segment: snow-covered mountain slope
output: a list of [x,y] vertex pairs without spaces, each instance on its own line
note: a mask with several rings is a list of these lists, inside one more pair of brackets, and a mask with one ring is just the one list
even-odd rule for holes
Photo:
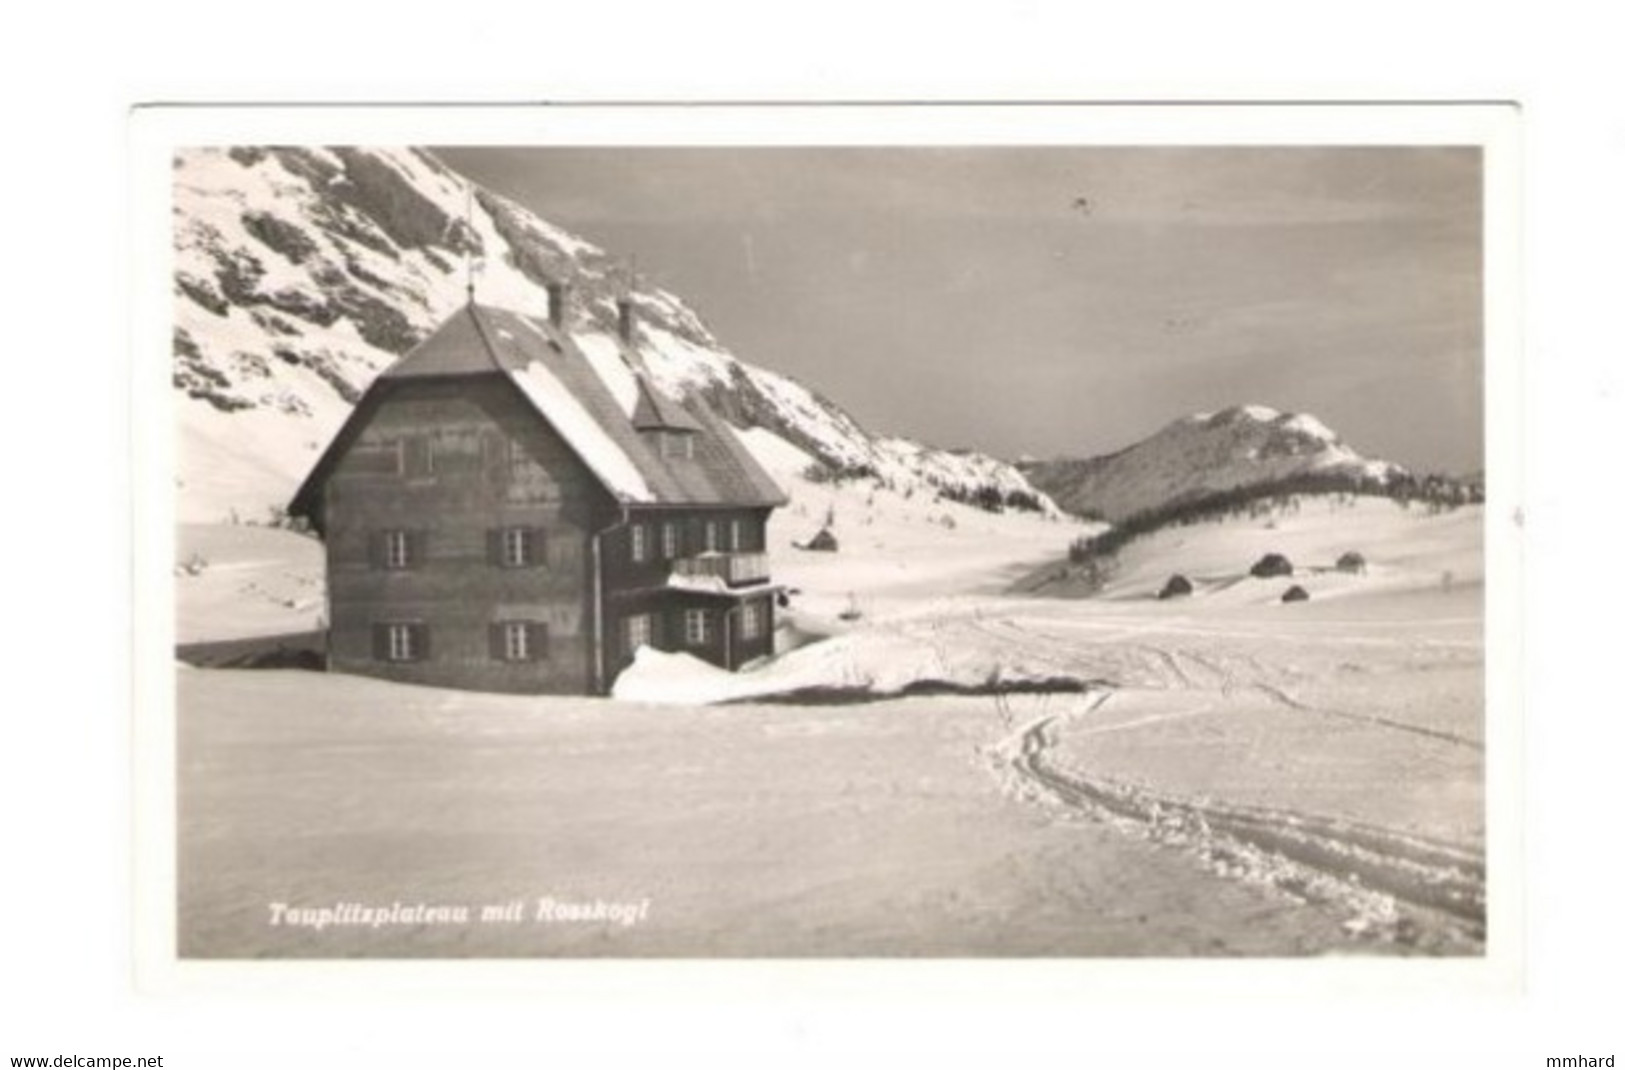
[[1143,441],[1113,454],[1090,458],[1024,462],[1020,467],[1031,482],[1070,512],[1118,521],[1149,509],[1212,492],[1274,481],[1303,473],[1342,473],[1369,480],[1386,481],[1406,471],[1391,462],[1367,459],[1345,444],[1337,434],[1310,414],[1286,414],[1262,405],[1248,405],[1181,418]]
[[[927,487],[898,489],[877,475],[823,481],[806,478],[810,456],[763,427],[742,432],[744,441],[792,501],[775,514],[768,527],[768,548],[773,557],[775,579],[798,591],[793,603],[798,612],[829,620],[855,607],[868,619],[912,611],[939,598],[980,590],[998,590],[1039,561],[1050,560],[1074,539],[1098,533],[1102,527],[1026,511],[988,512]],[[799,548],[826,526],[838,541],[838,553],[815,552]]]
[[658,383],[674,394],[703,396],[738,429],[762,428],[798,448],[830,472],[874,476],[900,493],[919,487],[960,500],[1056,511],[1014,467],[984,455],[936,450],[907,440],[872,436],[841,408],[797,381],[735,359],[674,294],[629,280],[611,255],[460,177],[427,152],[415,149],[239,148],[186,150],[174,159],[174,365],[180,436],[179,504],[181,520],[258,519],[283,506],[367,385],[463,302],[471,263],[480,302],[527,312],[546,311],[548,281],[568,282],[572,328],[590,357],[615,357],[616,296],[627,292],[636,308],[638,357]]
[[[1317,603],[1330,599],[1469,587],[1483,583],[1483,509],[1478,504],[1439,511],[1375,496],[1304,495],[1261,516],[1210,517],[1188,525],[1164,528],[1128,544],[1117,553],[1105,583],[1092,597],[1141,601],[1153,599],[1173,573],[1186,576],[1195,588],[1189,599],[1168,603],[1175,608],[1196,604],[1277,605],[1288,586],[1302,585]],[[1283,554],[1294,567],[1293,575],[1258,578],[1248,572],[1253,564],[1269,552]],[[1337,561],[1352,550],[1366,562],[1356,573],[1338,570]],[[1041,590],[1050,595],[1067,593],[1064,586]]]

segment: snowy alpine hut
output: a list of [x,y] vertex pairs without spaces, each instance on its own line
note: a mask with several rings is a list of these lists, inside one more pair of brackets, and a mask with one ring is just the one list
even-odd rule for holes
[[548,315],[540,316],[470,302],[374,381],[299,489],[288,511],[306,518],[325,539],[329,603],[328,669],[422,684],[516,693],[603,693],[640,646],[687,652],[728,669],[772,651],[775,596],[766,549],[766,523],[786,497],[725,423],[698,399],[673,400],[650,382],[631,343],[630,302],[622,305],[616,334],[575,332],[565,311],[568,289],[552,285]]
[[827,526],[822,528],[802,547],[807,550],[821,552],[837,552],[839,548],[838,540],[831,529]]

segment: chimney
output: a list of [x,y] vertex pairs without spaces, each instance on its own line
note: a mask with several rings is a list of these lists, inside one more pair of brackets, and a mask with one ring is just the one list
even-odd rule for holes
[[636,323],[636,307],[630,296],[621,296],[616,300],[617,312],[617,328],[619,337],[623,344],[631,345],[635,343]]
[[548,300],[548,315],[549,321],[553,326],[561,329],[565,327],[568,313],[567,307],[568,293],[568,285],[562,282],[549,282],[547,286]]

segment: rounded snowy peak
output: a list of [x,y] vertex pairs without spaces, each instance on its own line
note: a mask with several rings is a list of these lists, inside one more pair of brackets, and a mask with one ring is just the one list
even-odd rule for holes
[[1340,437],[1315,416],[1305,413],[1287,413],[1266,405],[1249,404],[1232,406],[1216,412],[1197,412],[1177,421],[1171,426],[1215,430],[1229,428],[1251,430],[1256,429],[1285,432],[1295,436],[1333,444],[1340,441]]

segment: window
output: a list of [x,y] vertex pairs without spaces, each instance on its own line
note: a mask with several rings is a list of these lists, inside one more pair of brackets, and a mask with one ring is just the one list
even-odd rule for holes
[[429,654],[428,631],[427,626],[421,623],[405,622],[385,622],[373,625],[373,655],[376,660],[394,662],[411,662],[425,660]]
[[493,563],[505,568],[522,568],[543,565],[546,559],[544,532],[536,528],[511,527],[489,530],[488,535],[488,559]]
[[403,473],[403,460],[400,442],[361,442],[356,444],[345,458],[344,465],[348,472],[359,475],[375,476],[380,475],[397,476]]
[[740,638],[747,640],[753,640],[761,637],[765,627],[765,615],[763,602],[758,601],[745,602],[741,609],[740,622]]
[[635,524],[630,527],[631,555],[633,561],[639,563],[646,562],[649,556],[648,535],[645,525]]
[[404,474],[409,477],[430,477],[435,473],[434,441],[427,437],[414,437],[404,441]]
[[508,473],[509,478],[520,483],[528,482],[545,476],[546,470],[531,454],[522,442],[517,439],[509,438],[504,441]]
[[678,528],[675,522],[667,521],[662,524],[662,549],[663,557],[669,560],[677,558],[679,554]]
[[510,567],[523,567],[531,562],[531,542],[530,533],[526,528],[505,529],[503,536],[503,556],[504,564]]
[[730,549],[735,552],[743,550],[743,522],[738,519],[732,519],[729,524],[730,542]]
[[693,441],[691,433],[683,431],[666,431],[661,434],[663,456],[668,458],[693,459]]
[[648,614],[641,614],[627,617],[625,623],[626,641],[626,650],[629,654],[634,652],[641,647],[652,645],[652,617]]
[[390,530],[381,533],[376,550],[377,562],[389,570],[404,570],[413,567],[417,561],[412,533],[405,530]]
[[718,549],[718,530],[716,521],[707,520],[704,527],[704,551],[713,552]]
[[689,609],[684,611],[684,632],[686,645],[695,646],[705,645],[710,642],[712,633],[710,613],[702,609]]
[[505,657],[511,661],[518,661],[529,660],[531,653],[529,641],[529,627],[523,623],[509,623],[505,625]]
[[509,662],[527,662],[546,659],[548,649],[548,630],[545,624],[534,621],[501,621],[490,625],[490,650],[492,659]]

